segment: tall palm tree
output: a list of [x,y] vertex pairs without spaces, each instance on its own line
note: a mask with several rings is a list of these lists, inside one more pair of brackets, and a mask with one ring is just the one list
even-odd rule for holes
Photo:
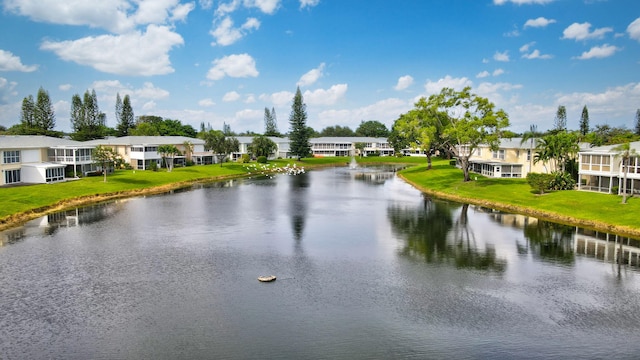
[[183,142],[183,144],[185,155],[187,161],[191,161],[191,156],[194,150],[194,145],[191,141],[187,140]]
[[537,125],[531,124],[529,130],[523,133],[521,141],[521,145],[527,141],[529,141],[529,168],[528,172],[531,172],[532,168],[533,158],[533,149],[535,148],[534,144],[538,145],[537,144],[537,139],[540,135],[537,130]]
[[622,157],[623,174],[623,181],[622,188],[623,198],[622,203],[626,205],[627,195],[627,190],[626,188],[627,182],[628,166],[629,168],[630,159],[636,155],[636,150],[631,147],[629,142],[627,142],[617,146],[612,149],[617,152],[617,156]]

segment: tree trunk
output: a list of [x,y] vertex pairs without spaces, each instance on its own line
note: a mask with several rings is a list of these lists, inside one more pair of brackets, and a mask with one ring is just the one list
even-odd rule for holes
[[469,166],[469,164],[468,157],[464,156],[462,157],[460,157],[460,163],[463,171],[464,177],[464,181],[466,182],[470,181]]
[[428,163],[427,170],[433,169],[432,168],[432,161],[430,153],[428,153],[427,156],[427,165]]

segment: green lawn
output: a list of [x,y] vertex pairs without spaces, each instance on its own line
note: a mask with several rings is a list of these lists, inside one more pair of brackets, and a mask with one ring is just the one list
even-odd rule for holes
[[[640,234],[640,198],[629,198],[627,204],[621,204],[621,197],[614,195],[576,191],[557,191],[540,196],[533,192],[524,179],[494,179],[472,174],[473,181],[464,183],[461,170],[449,165],[449,160],[433,159],[433,170],[426,170],[426,159],[417,157],[364,157],[355,159],[361,164],[394,163],[404,163],[416,165],[399,172],[405,179],[421,190],[433,195],[511,211],[614,232]],[[195,181],[207,181],[248,175],[262,172],[264,165],[253,163],[247,164],[227,163],[222,166],[212,165],[176,168],[170,173],[163,170],[157,172],[149,171],[119,170],[108,176],[106,184],[101,177],[89,177],[62,183],[8,187],[0,188],[0,225],[6,222],[13,215],[29,212],[48,207],[70,199],[102,195],[125,194],[129,191],[133,191],[163,186],[187,186]],[[300,162],[292,160],[277,160],[269,162],[268,167],[281,167],[294,164],[308,168],[337,165],[342,167],[351,161],[350,157],[303,158]]]
[[406,169],[400,172],[402,176],[419,188],[426,192],[430,192],[447,198],[463,200],[482,205],[493,206],[497,208],[518,212],[534,214],[542,217],[555,219],[567,223],[572,223],[600,228],[613,229],[609,225],[616,226],[615,230],[627,233],[640,233],[640,198],[629,198],[626,205],[621,203],[621,196],[583,191],[557,191],[540,195],[534,192],[524,179],[504,179],[488,178],[474,174],[470,175],[473,180],[469,182],[464,182],[462,172],[444,160],[436,160],[432,170],[427,170],[423,165]]

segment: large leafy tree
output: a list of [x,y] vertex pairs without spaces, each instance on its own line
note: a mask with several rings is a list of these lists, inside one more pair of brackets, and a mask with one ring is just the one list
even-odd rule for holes
[[306,109],[306,105],[304,104],[302,94],[298,86],[293,101],[292,108],[289,120],[290,126],[291,127],[289,135],[290,141],[290,151],[292,155],[299,159],[311,155],[311,146],[309,142],[309,132],[306,123],[307,118]]
[[622,164],[624,169],[623,173],[623,177],[622,190],[623,198],[622,203],[626,205],[627,199],[627,179],[628,169],[630,164],[630,160],[637,155],[636,151],[631,147],[629,142],[627,142],[617,146],[612,149],[617,152],[617,156],[622,157]]
[[384,138],[388,137],[390,132],[384,124],[378,121],[372,120],[368,121],[362,121],[356,130],[355,133],[356,136],[369,137],[384,137]]
[[583,108],[581,116],[580,125],[580,133],[582,137],[586,136],[589,132],[589,115],[587,106],[585,105]]
[[158,148],[158,152],[161,156],[169,173],[172,171],[174,163],[174,158],[181,153],[175,145],[168,144],[164,145],[160,145]]
[[262,156],[268,157],[274,153],[277,149],[277,144],[267,137],[262,135],[258,135],[253,137],[252,142],[249,146],[249,150],[253,155],[257,157]]
[[214,155],[218,158],[220,162],[221,167],[223,163],[228,154],[239,151],[239,142],[237,138],[233,137],[227,137],[222,131],[218,130],[209,130],[202,136],[205,141],[205,150],[212,151]]
[[464,181],[470,181],[469,168],[469,158],[480,144],[487,144],[493,149],[497,149],[503,132],[509,125],[508,115],[502,109],[496,110],[494,104],[487,99],[472,93],[469,86],[460,91],[449,88],[443,88],[440,93],[432,95],[427,99],[421,98],[416,104],[415,111],[401,117],[394,126],[408,132],[413,125],[418,129],[411,131],[414,135],[413,140],[424,149],[431,148],[436,143],[446,151],[457,157],[464,174]]
[[389,140],[397,153],[406,148],[417,149],[423,151],[427,155],[428,169],[432,169],[431,156],[432,150],[436,148],[442,139],[441,134],[445,124],[438,119],[438,114],[428,107],[426,98],[422,98],[415,104],[415,108],[404,114],[395,122],[392,129],[392,133]]

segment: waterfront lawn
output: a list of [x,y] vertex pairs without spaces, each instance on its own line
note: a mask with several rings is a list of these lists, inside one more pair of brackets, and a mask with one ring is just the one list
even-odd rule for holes
[[621,203],[622,197],[616,195],[582,191],[556,191],[538,195],[528,184],[525,179],[504,179],[488,178],[471,173],[472,181],[465,183],[460,169],[450,165],[448,160],[434,160],[433,170],[426,170],[426,166],[419,166],[406,169],[400,172],[406,179],[427,193],[431,191],[443,194],[447,197],[464,199],[476,204],[489,203],[504,204],[506,209],[517,208],[541,211],[560,221],[569,218],[631,228],[640,230],[640,221],[637,214],[640,214],[640,198],[629,198],[626,205]]

